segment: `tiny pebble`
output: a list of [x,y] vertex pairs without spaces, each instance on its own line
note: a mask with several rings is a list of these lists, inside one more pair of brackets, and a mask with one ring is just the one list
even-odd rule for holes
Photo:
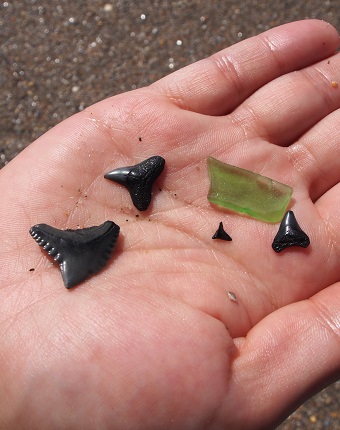
[[235,294],[236,293],[234,293],[230,291],[228,291],[228,296],[231,301],[233,301],[237,302],[237,298]]
[[317,421],[317,419],[315,415],[311,415],[310,417],[310,421],[313,423],[316,423]]
[[113,9],[113,5],[108,3],[104,5],[104,11],[107,12],[111,12]]

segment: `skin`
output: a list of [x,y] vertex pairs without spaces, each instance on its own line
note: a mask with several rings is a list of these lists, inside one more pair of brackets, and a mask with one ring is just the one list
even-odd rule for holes
[[[287,24],[242,42],[168,76],[150,87],[109,98],[66,120],[33,143],[0,172],[1,205],[0,280],[0,429],[272,429],[312,393],[340,377],[340,128],[340,88],[333,88],[331,81],[340,81],[340,56],[334,54],[340,41],[336,30],[324,22],[311,20]],[[312,243],[308,249],[290,248],[277,255],[270,246],[279,227],[216,208],[207,201],[209,183],[205,161],[208,155],[286,183],[294,189],[291,206],[302,229],[307,232]],[[42,222],[64,229],[98,225],[109,218],[122,227],[115,253],[104,270],[70,292],[64,288],[59,270],[27,233],[32,225]],[[166,168],[155,184],[152,206],[138,217],[126,189],[103,178],[104,173],[118,167],[135,164],[152,155],[162,155],[166,160]],[[210,239],[221,220],[234,241],[227,242]],[[237,303],[228,298],[228,291],[235,292]]]

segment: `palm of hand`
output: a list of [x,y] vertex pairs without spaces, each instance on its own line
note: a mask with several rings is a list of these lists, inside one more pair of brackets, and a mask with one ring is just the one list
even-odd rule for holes
[[[7,183],[1,215],[4,241],[1,245],[4,258],[1,277],[3,350],[0,368],[6,370],[2,389],[16,391],[16,396],[6,394],[11,407],[3,412],[4,422],[11,422],[11,410],[19,410],[21,420],[29,416],[33,424],[50,422],[57,428],[113,428],[145,428],[220,428],[222,422],[230,428],[263,428],[274,423],[291,405],[310,387],[302,368],[301,385],[287,401],[282,385],[292,392],[295,381],[289,363],[300,344],[302,352],[294,367],[311,351],[311,346],[303,343],[303,331],[308,338],[316,321],[331,337],[331,317],[324,312],[338,298],[339,224],[339,163],[334,156],[336,145],[335,129],[338,117],[339,96],[319,77],[328,73],[327,60],[294,75],[284,73],[312,63],[330,54],[335,47],[335,37],[332,31],[319,25],[319,35],[311,36],[321,46],[298,60],[299,49],[307,35],[292,24],[298,46],[285,57],[285,47],[277,47],[276,60],[264,50],[251,80],[246,80],[249,65],[243,64],[243,73],[232,75],[229,62],[237,63],[237,47],[216,55],[213,59],[169,77],[149,88],[112,98],[91,107],[52,130],[5,168],[1,180]],[[206,197],[209,185],[205,159],[210,155],[289,184],[294,189],[293,208],[300,224],[311,238],[311,248],[288,250],[278,256],[270,247],[278,226],[220,211],[209,204]],[[120,225],[122,233],[113,258],[101,273],[73,291],[65,292],[60,275],[28,235],[29,226],[42,221],[60,228],[86,227],[99,224],[108,218]],[[149,210],[137,217],[126,190],[103,179],[103,174],[113,168],[136,163],[156,153],[166,159],[166,169],[155,185],[153,202]],[[211,237],[222,218],[233,243],[212,241]],[[207,88],[205,94],[195,93],[195,81]],[[227,291],[236,292],[238,303],[230,302]],[[333,70],[340,70],[337,56],[332,59]],[[336,360],[336,352],[330,352],[328,366]],[[329,52],[320,43],[326,38]],[[260,37],[251,43],[261,46]],[[325,336],[320,327],[319,342]],[[253,398],[260,391],[261,402]],[[321,376],[330,376],[326,367]],[[274,65],[281,62],[281,71]]]

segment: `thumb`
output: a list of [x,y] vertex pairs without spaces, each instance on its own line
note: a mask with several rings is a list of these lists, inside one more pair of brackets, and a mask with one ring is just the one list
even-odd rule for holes
[[[244,339],[235,339],[235,343],[239,346],[240,354],[234,363],[234,377],[231,383],[231,392],[238,394],[233,399],[243,399],[242,409],[236,404],[232,408],[229,397],[225,410],[233,410],[235,429],[242,418],[244,422],[249,422],[249,427],[245,427],[253,430],[260,429],[273,428],[280,423],[309,397],[340,377],[340,283],[336,283],[307,300],[292,304],[273,312],[254,327]],[[256,393],[261,393],[260,400]],[[254,428],[254,422],[259,426]],[[232,418],[228,416],[229,423]],[[272,408],[267,408],[270,403]],[[253,396],[248,395],[253,392]]]

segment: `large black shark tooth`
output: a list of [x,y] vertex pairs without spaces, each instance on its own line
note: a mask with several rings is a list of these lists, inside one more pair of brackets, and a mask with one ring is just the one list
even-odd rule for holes
[[306,233],[301,229],[297,222],[293,211],[287,211],[280,225],[278,232],[275,237],[273,241],[272,246],[275,252],[279,253],[286,248],[292,246],[298,246],[306,248],[310,244],[310,240]]
[[151,201],[152,190],[152,186],[156,178],[160,175],[164,168],[165,160],[160,156],[153,156],[134,166],[129,166],[121,168],[118,168],[109,172],[104,175],[105,178],[125,186],[129,192],[134,206],[140,211],[145,211],[148,207]]
[[102,225],[81,229],[73,230],[69,229],[65,230],[60,230],[45,224],[38,224],[30,228],[30,234],[36,241],[49,255],[53,256],[55,261],[59,263],[60,268],[64,284],[66,288],[71,288],[82,282],[89,276],[96,273],[106,265],[111,255],[119,235],[120,227],[111,221],[106,221]]
[[232,241],[232,238],[226,233],[224,229],[223,224],[221,221],[217,230],[212,237],[212,239],[219,239],[227,241]]

